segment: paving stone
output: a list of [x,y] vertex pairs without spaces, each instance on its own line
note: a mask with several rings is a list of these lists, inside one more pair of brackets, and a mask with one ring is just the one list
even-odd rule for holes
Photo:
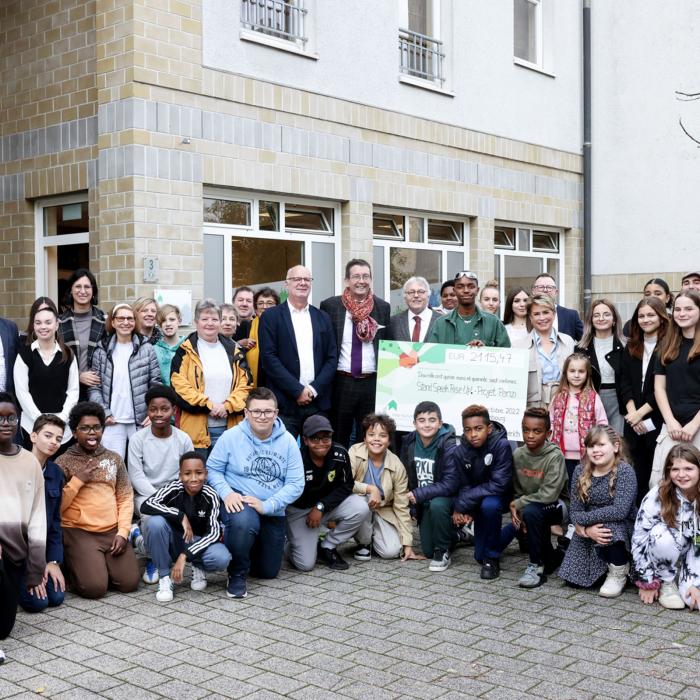
[[74,684],[47,674],[42,674],[18,682],[19,684],[31,692],[39,694],[44,697],[52,697],[56,694],[67,691],[74,688]]
[[3,679],[4,678],[0,677],[0,698],[6,698],[14,696],[23,691],[25,689],[21,686],[16,684]]
[[81,687],[90,691],[99,692],[118,685],[123,682],[113,676],[101,673],[95,670],[88,670],[71,677],[71,682]]
[[248,679],[248,682],[258,686],[267,690],[272,690],[284,694],[298,690],[307,684],[297,679],[281,676],[269,672],[265,672]]

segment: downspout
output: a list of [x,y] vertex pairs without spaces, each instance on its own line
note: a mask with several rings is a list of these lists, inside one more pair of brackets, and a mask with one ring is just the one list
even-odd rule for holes
[[592,248],[591,233],[591,208],[592,202],[591,121],[591,0],[583,0],[583,177],[584,181],[583,202],[583,294],[584,310],[587,311],[591,303],[592,293],[591,252]]

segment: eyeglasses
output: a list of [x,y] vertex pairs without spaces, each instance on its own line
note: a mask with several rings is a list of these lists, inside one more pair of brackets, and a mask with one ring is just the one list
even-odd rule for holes
[[259,308],[270,308],[275,306],[278,304],[273,300],[275,299],[272,299],[268,300],[260,300],[256,303],[256,307]]
[[418,289],[420,290],[409,290],[404,293],[408,296],[423,296],[427,294],[428,293],[427,291],[423,289]]
[[103,427],[100,425],[88,425],[86,426],[78,426],[76,431],[86,434],[95,433],[99,433],[103,431]]
[[367,273],[363,273],[365,274],[354,274],[350,275],[349,279],[352,281],[370,281],[372,278],[371,274]]
[[314,443],[328,443],[332,442],[332,435],[327,435],[318,434],[309,437],[308,440]]
[[533,285],[533,289],[535,290],[547,292],[549,291],[553,291],[557,289],[556,285]]
[[466,278],[471,279],[478,283],[478,277],[475,272],[469,271],[460,271],[455,274],[454,280],[458,280],[462,278]]
[[595,320],[608,320],[613,318],[613,314],[611,313],[597,313],[592,315],[592,319]]
[[256,418],[264,417],[265,418],[271,418],[277,413],[277,409],[246,409],[249,414]]
[[10,415],[8,416],[0,416],[0,424],[17,425],[18,421],[18,417],[15,415]]
[[290,277],[286,279],[288,280],[286,281],[291,282],[298,284],[303,282],[305,283],[309,283],[309,284],[313,282],[313,277]]
[[117,323],[134,323],[135,319],[132,317],[123,317],[119,316],[121,317],[115,317],[114,316],[113,321]]

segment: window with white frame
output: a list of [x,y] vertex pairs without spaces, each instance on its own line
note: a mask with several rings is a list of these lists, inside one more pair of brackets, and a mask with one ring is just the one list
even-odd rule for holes
[[241,23],[244,28],[296,44],[303,48],[307,41],[305,26],[305,21],[308,10],[304,7],[304,0],[241,0]]
[[[553,276],[558,282],[559,289],[563,290],[564,282],[561,276],[564,268],[563,261],[563,231],[556,229],[538,228],[517,224],[506,223],[495,225],[494,238],[495,258],[494,262],[495,278],[499,280],[501,298],[505,298],[512,289],[520,287],[530,290],[533,281],[540,274],[545,272]],[[564,303],[561,296],[560,303]]]
[[467,220],[444,215],[375,209],[373,216],[373,271],[375,292],[390,302],[393,314],[406,308],[402,291],[403,285],[411,276],[421,276],[426,278],[431,288],[430,306],[440,305],[439,295],[440,287],[445,280],[453,278],[457,271],[466,269],[469,234],[469,224]]
[[445,81],[444,61],[445,57],[444,46],[440,38],[440,0],[399,0],[399,65],[401,74],[427,81],[442,87]]
[[35,286],[36,296],[47,296],[55,301],[60,308],[67,291],[67,280],[75,270],[82,267],[89,268],[89,217],[87,195],[82,193],[37,201],[35,209]]
[[518,59],[537,66],[542,65],[542,0],[514,0],[514,56]]
[[339,206],[335,203],[278,197],[251,193],[240,193],[228,190],[208,190],[203,199],[204,245],[204,295],[229,303],[235,288],[245,285],[257,289],[268,286],[282,293],[287,270],[296,265],[304,265],[310,269],[314,278],[312,298],[316,303],[335,294],[337,273],[339,265],[336,237],[340,219]]

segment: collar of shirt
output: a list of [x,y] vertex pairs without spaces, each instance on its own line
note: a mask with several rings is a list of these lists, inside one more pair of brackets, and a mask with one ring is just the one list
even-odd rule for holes
[[298,309],[291,304],[289,300],[287,300],[288,308],[289,306],[290,313],[296,314],[300,314],[309,313],[309,309],[310,305],[309,303],[304,307],[302,309]]
[[[39,348],[39,342],[38,340],[34,340],[31,344],[31,350],[38,350]],[[53,353],[60,352],[60,348],[57,342],[54,342]]]

